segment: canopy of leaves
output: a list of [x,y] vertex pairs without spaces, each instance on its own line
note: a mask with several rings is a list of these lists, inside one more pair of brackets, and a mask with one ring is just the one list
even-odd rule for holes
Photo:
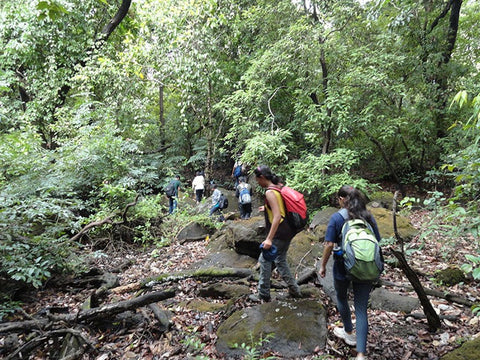
[[[140,194],[156,196],[170,176],[180,173],[183,180],[192,178],[195,170],[205,170],[207,180],[229,175],[233,160],[239,154],[247,165],[267,164],[284,176],[286,182],[304,192],[312,207],[324,207],[341,184],[350,183],[368,192],[383,180],[416,185],[421,190],[433,183],[443,191],[454,188],[452,203],[474,210],[479,195],[478,172],[478,100],[460,95],[456,102],[469,106],[449,106],[456,94],[479,94],[479,51],[475,28],[480,16],[478,1],[352,1],[231,0],[133,1],[89,0],[77,2],[71,0],[25,1],[3,0],[0,4],[0,199],[0,225],[5,241],[1,251],[14,256],[0,265],[0,273],[38,286],[56,266],[68,267],[68,249],[76,250],[69,238],[88,221],[116,212]],[[128,14],[105,42],[99,40],[103,30],[119,9],[120,3],[128,5]],[[16,273],[8,267],[23,256]],[[33,255],[25,256],[34,247]]]

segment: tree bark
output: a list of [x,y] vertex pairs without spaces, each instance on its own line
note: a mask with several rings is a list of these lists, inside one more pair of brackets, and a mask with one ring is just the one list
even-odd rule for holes
[[400,242],[402,251],[393,250],[392,253],[398,260],[400,264],[400,267],[412,285],[418,296],[428,322],[430,331],[434,332],[441,327],[440,318],[433,308],[417,275],[408,264],[403,252],[403,239],[399,235],[397,227],[396,218],[397,198],[398,192],[396,192],[393,201],[393,223],[395,236],[398,242]]

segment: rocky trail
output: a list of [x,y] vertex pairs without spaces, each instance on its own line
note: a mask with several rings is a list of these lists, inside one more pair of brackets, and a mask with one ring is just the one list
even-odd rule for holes
[[[148,291],[160,291],[174,287],[175,295],[156,303],[156,307],[140,307],[112,321],[97,321],[93,324],[81,324],[73,329],[83,341],[84,354],[73,358],[102,360],[111,359],[222,359],[226,356],[219,353],[216,347],[218,326],[235,311],[255,306],[246,295],[235,299],[199,298],[200,289],[219,282],[218,278],[202,279],[188,277],[171,283],[167,282],[152,286]],[[479,317],[472,314],[470,307],[430,295],[430,301],[435,309],[442,317],[442,328],[433,334],[429,332],[426,320],[420,316],[421,308],[412,314],[383,310],[369,310],[370,329],[367,353],[369,359],[441,359],[443,355],[458,347],[467,340],[480,335]],[[115,272],[118,278],[117,288],[126,287],[144,279],[188,269],[208,254],[207,242],[201,241],[177,242],[168,247],[155,249],[123,244],[118,245],[96,259],[90,266],[105,272]],[[409,263],[417,272],[424,287],[441,292],[448,291],[472,302],[478,302],[480,298],[478,286],[475,282],[467,280],[448,287],[436,277],[438,271],[457,266],[465,262],[464,254],[473,253],[472,244],[474,239],[443,239],[440,233],[432,232],[429,237],[423,238],[417,235],[406,247]],[[74,283],[51,282],[42,289],[24,295],[24,307],[8,320],[15,321],[24,320],[40,313],[76,313],[96,288],[75,287]],[[354,350],[333,336],[329,330],[325,347],[318,346],[310,355],[297,358],[306,360],[321,359],[347,359],[355,354]],[[405,295],[416,297],[406,278],[399,269],[387,265],[386,273],[382,276],[383,287]],[[55,329],[45,328],[34,333],[38,337],[45,336],[43,344],[30,353],[28,359],[51,359],[52,349],[62,346],[44,334]],[[30,341],[23,335],[10,335],[0,337],[3,346],[2,359],[25,358],[18,355],[13,357],[13,349],[17,349]],[[338,321],[339,317],[334,304],[317,283],[319,290],[316,300],[325,306],[327,313],[327,323],[330,330]],[[245,352],[245,359],[262,359],[266,358],[289,359],[273,349],[260,351],[260,344],[253,342]],[[142,293],[134,291],[105,292],[101,298],[103,305],[129,300]],[[410,214],[410,221],[419,231],[427,224],[428,212],[418,211]],[[246,282],[251,291],[255,292],[256,280]],[[208,312],[198,306],[203,302],[208,305]],[[161,314],[168,314],[169,319],[160,322]],[[220,281],[227,283],[236,281],[227,278]],[[212,307],[220,310],[211,311]]]

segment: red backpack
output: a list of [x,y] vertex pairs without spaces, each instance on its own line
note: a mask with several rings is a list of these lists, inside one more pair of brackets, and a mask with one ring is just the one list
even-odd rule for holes
[[292,228],[299,232],[306,226],[307,222],[307,207],[304,198],[303,194],[289,187],[285,186],[277,187],[279,186],[269,186],[268,189],[277,191],[280,193],[285,205],[287,222],[288,221]]

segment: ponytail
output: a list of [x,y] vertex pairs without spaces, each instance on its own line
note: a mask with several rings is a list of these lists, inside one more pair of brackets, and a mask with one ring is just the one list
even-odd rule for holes
[[372,214],[366,209],[367,200],[365,196],[362,192],[357,189],[346,185],[342,186],[338,192],[338,196],[345,198],[345,207],[348,211],[350,219],[361,219],[371,224],[373,222],[372,218]]
[[267,179],[271,181],[273,184],[277,185],[281,183],[281,179],[277,175],[273,173],[269,167],[265,165],[259,165],[254,171],[256,177],[258,177],[262,176]]

